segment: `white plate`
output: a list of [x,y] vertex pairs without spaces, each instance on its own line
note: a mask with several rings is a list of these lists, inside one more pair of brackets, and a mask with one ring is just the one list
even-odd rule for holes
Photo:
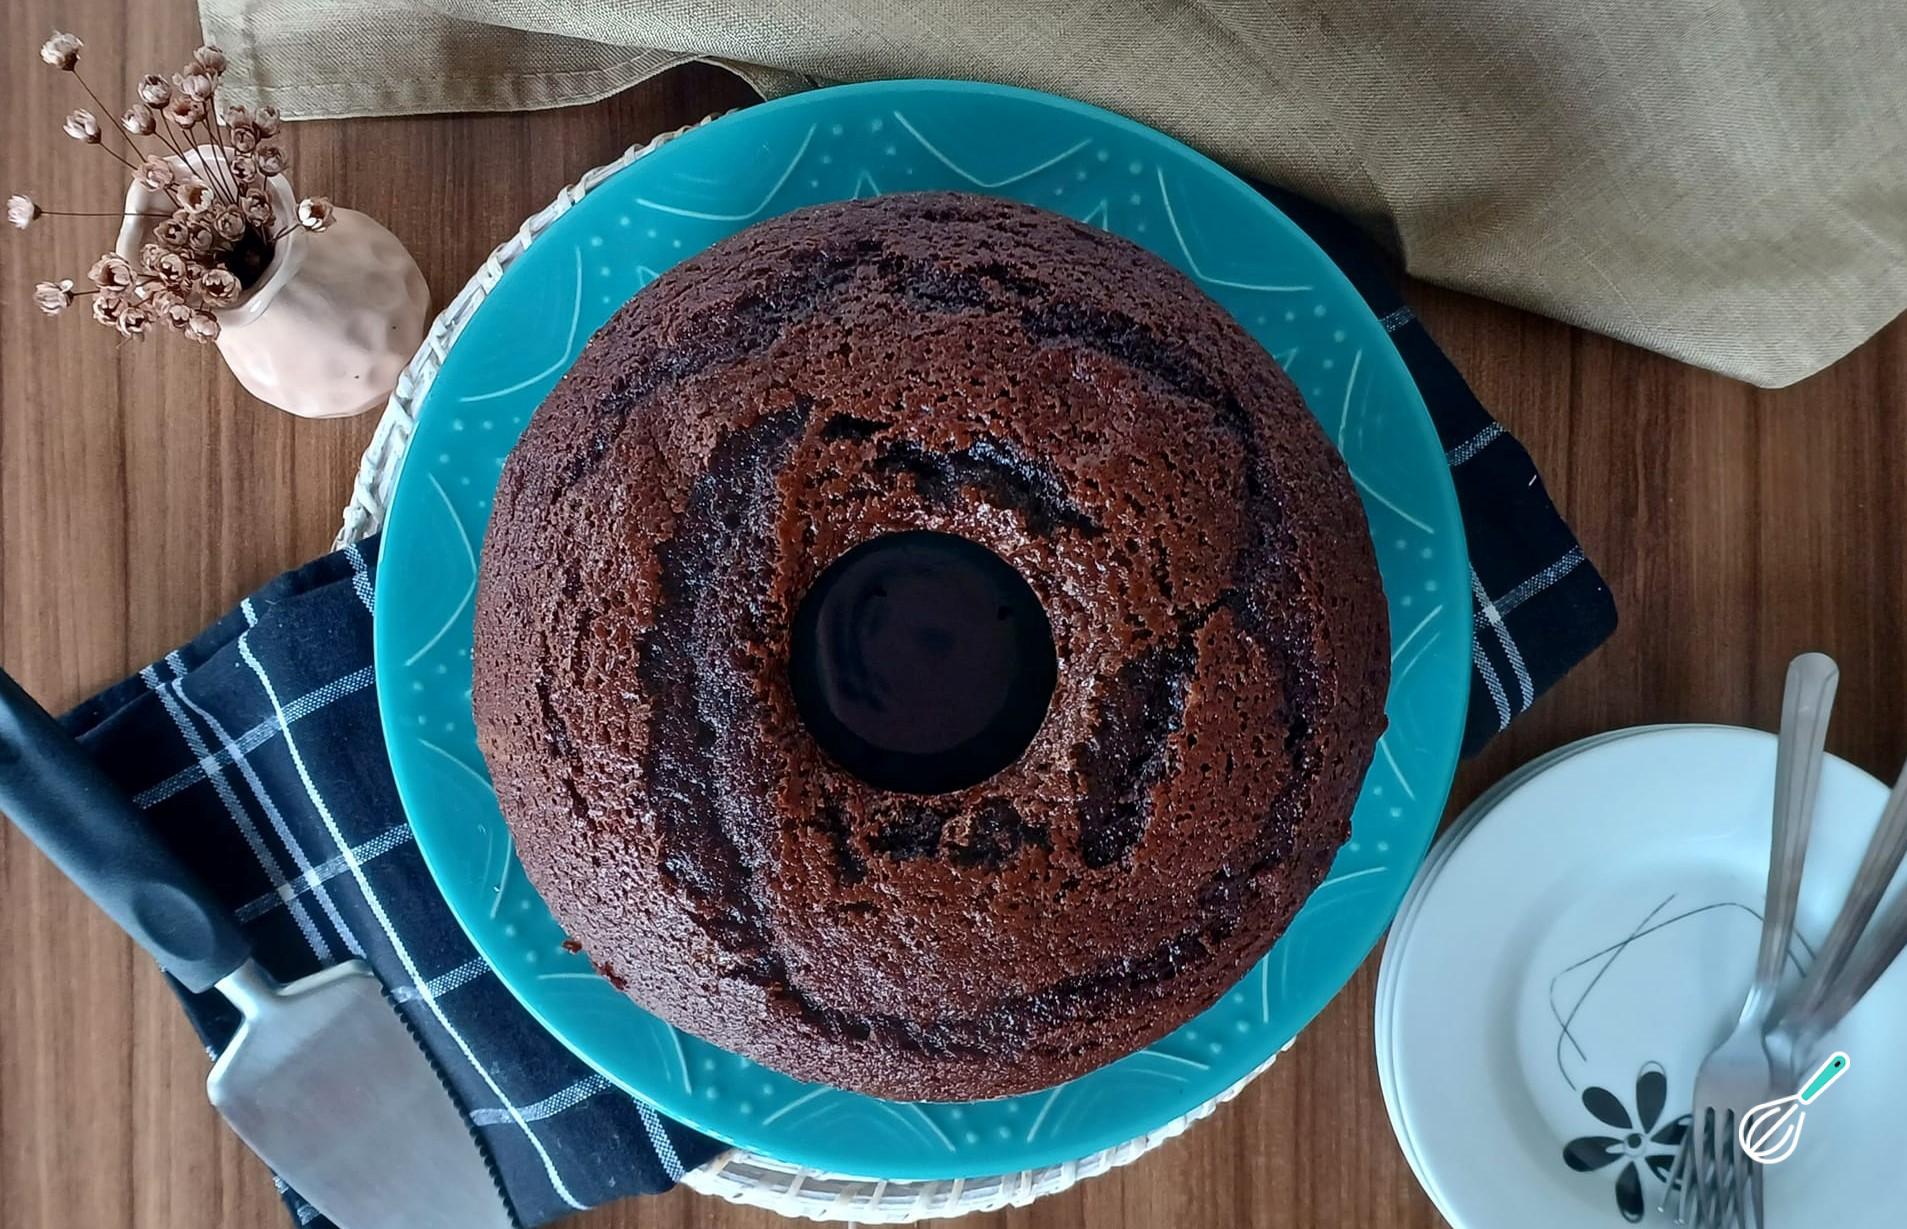
[[[1759,731],[1676,726],[1569,750],[1510,789],[1432,864],[1399,920],[1399,941],[1380,978],[1380,1067],[1405,1153],[1445,1217],[1463,1229],[1589,1229],[1626,1223],[1617,1200],[1618,1180],[1632,1167],[1650,1221],[1663,1186],[1646,1159],[1671,1153],[1645,1141],[1687,1110],[1695,1068],[1731,1023],[1752,969],[1766,870],[1775,740]],[[1810,1111],[1800,1150],[1767,1177],[1770,1225],[1852,1229],[1897,1225],[1907,1194],[1907,1171],[1893,1155],[1899,1091],[1907,1086],[1907,1049],[1898,1044],[1907,1016],[1907,975],[1898,968],[1887,974],[1832,1039],[1854,1059],[1851,1073]],[[1837,759],[1827,765],[1801,902],[1799,932],[1809,943],[1824,934],[1862,852],[1886,791],[1879,782]],[[1645,1136],[1639,1154],[1582,1174],[1564,1165],[1563,1148],[1574,1138]],[[1632,1120],[1645,1115],[1640,1085],[1659,1081],[1666,1103],[1648,1130],[1613,1127],[1591,1113],[1584,1092],[1605,1089]]]

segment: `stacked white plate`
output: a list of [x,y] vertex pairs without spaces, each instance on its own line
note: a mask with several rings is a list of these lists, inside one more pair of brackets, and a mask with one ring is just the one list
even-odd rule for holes
[[[1714,726],[1656,726],[1590,738],[1537,760],[1485,792],[1433,848],[1392,926],[1378,981],[1375,1040],[1386,1105],[1407,1160],[1440,1211],[1457,1229],[1581,1229],[1670,1220],[1656,1210],[1701,1060],[1732,1026],[1754,966],[1767,869],[1776,742],[1764,732]],[[1853,1059],[1848,1074],[1809,1109],[1798,1151],[1766,1176],[1768,1229],[1878,1229],[1906,1224],[1907,1174],[1898,1143],[1907,1088],[1907,960],[1900,962],[1829,1039]],[[1824,772],[1788,976],[1797,978],[1832,922],[1888,791],[1875,778],[1831,756]]]

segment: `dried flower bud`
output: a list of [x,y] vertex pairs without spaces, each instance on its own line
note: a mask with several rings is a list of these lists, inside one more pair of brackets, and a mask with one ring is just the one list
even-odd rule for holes
[[259,139],[256,129],[249,124],[233,126],[230,131],[228,141],[232,149],[240,153],[250,153],[258,146]]
[[261,137],[271,137],[279,131],[281,117],[277,106],[266,105],[258,108],[253,117],[253,121]]
[[202,258],[211,254],[217,246],[217,236],[210,226],[200,223],[188,226],[187,250],[196,258]]
[[155,306],[159,318],[176,331],[185,332],[189,327],[196,309],[175,295],[162,305]]
[[42,211],[30,197],[22,194],[10,195],[7,201],[7,221],[17,229],[25,229],[36,219],[41,216]]
[[98,144],[101,139],[101,129],[97,118],[91,111],[84,109],[76,109],[66,117],[63,127],[66,134],[73,139],[90,144]]
[[194,63],[172,78],[175,95],[181,94],[204,102],[212,97],[215,89],[213,78]]
[[238,206],[230,204],[221,204],[210,212],[212,229],[219,238],[229,244],[235,244],[243,238],[247,223],[242,211]]
[[262,194],[249,194],[241,199],[240,207],[247,221],[259,229],[269,232],[273,229],[276,221],[275,212],[268,197]]
[[181,128],[187,128],[202,121],[206,114],[206,106],[203,100],[184,93],[178,93],[173,95],[166,107],[168,116]]
[[178,181],[178,173],[173,163],[164,157],[153,155],[145,158],[138,168],[134,168],[133,179],[142,186],[155,191],[167,191]]
[[198,342],[209,342],[217,339],[220,331],[220,325],[218,319],[208,311],[194,311],[189,319],[186,331],[188,336]]
[[253,154],[240,152],[230,159],[230,169],[237,184],[243,187],[254,182],[258,177],[258,167]]
[[147,328],[153,323],[153,316],[148,307],[135,303],[126,306],[119,315],[116,324],[121,336],[132,339],[143,339]]
[[157,117],[153,109],[142,102],[129,107],[120,118],[121,127],[130,135],[139,136],[152,135],[156,129]]
[[214,202],[215,196],[210,186],[201,180],[193,179],[175,187],[173,191],[174,198],[181,208],[192,214],[204,213]]
[[223,268],[214,268],[206,272],[200,284],[204,300],[211,307],[225,307],[235,302],[244,289],[238,276]]
[[36,284],[34,294],[34,302],[44,313],[50,316],[60,314],[74,301],[73,289],[74,283],[69,279],[63,279],[58,282],[41,282]]
[[226,70],[228,63],[226,55],[217,45],[207,44],[198,48],[194,53],[194,62],[205,72],[216,76]]
[[93,283],[102,289],[129,289],[136,281],[134,272],[129,262],[115,252],[109,252],[100,256],[90,270],[88,276]]
[[232,104],[225,108],[224,123],[230,128],[248,127],[254,125],[253,116],[249,109],[242,104]]
[[45,63],[63,71],[74,71],[83,43],[73,34],[56,31],[41,47],[41,57]]
[[288,164],[285,152],[281,146],[272,142],[266,142],[258,145],[253,155],[259,171],[266,176],[274,176],[282,173]]
[[161,262],[167,252],[163,246],[155,242],[147,242],[141,246],[139,256],[139,264],[142,270],[151,274],[159,273]]
[[184,288],[190,284],[193,266],[180,252],[174,251],[164,253],[159,259],[154,271],[169,288]]
[[157,108],[165,107],[171,101],[171,88],[165,80],[156,74],[147,74],[141,78],[136,87],[139,97],[145,104]]
[[126,301],[119,291],[103,289],[93,296],[92,305],[93,318],[102,325],[115,326],[119,316],[126,306]]
[[298,206],[298,222],[304,229],[315,232],[322,232],[332,223],[336,209],[327,197],[311,197],[301,201]]

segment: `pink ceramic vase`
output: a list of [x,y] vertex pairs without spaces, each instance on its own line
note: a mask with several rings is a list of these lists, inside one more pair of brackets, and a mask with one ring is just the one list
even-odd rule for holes
[[[397,237],[364,213],[338,208],[326,230],[314,233],[295,227],[277,240],[271,262],[261,277],[231,306],[214,312],[222,327],[216,343],[228,367],[250,393],[271,405],[305,418],[352,416],[385,404],[400,374],[421,343],[428,323],[429,291],[415,262]],[[125,219],[115,249],[134,262],[149,235],[152,219],[133,215],[173,209],[167,194],[133,183],[128,190]],[[281,228],[297,219],[297,203],[284,176],[266,181]],[[210,182],[205,159],[219,156],[203,145],[171,161]]]

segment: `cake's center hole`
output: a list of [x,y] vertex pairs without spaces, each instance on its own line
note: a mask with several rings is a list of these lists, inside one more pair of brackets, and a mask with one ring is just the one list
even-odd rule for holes
[[1015,569],[983,546],[950,534],[916,531],[883,535],[854,548],[829,565],[802,599],[793,628],[789,671],[796,705],[806,726],[824,750],[849,771],[879,788],[918,794],[943,793],[982,782],[1018,759],[1040,728],[1057,681],[1057,664],[1051,625],[1035,594]]

